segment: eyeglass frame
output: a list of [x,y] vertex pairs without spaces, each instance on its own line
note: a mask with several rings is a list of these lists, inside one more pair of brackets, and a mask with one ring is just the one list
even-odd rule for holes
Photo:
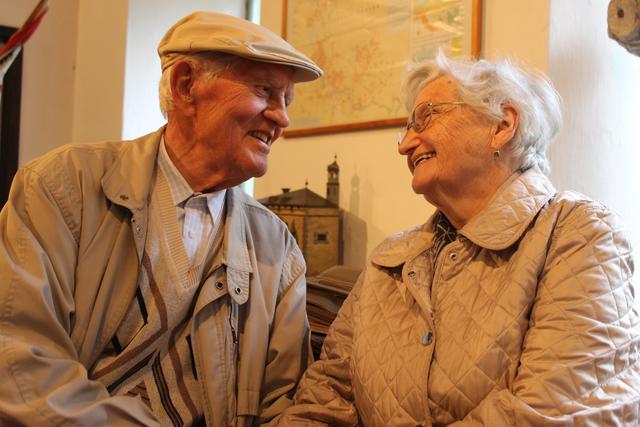
[[[465,102],[459,101],[443,102],[433,103],[427,101],[419,104],[414,108],[406,125],[398,134],[398,144],[401,144],[405,137],[409,129],[413,129],[417,133],[421,132],[429,126],[434,113],[434,107],[446,106],[449,105],[454,106],[467,104]],[[416,120],[416,112],[422,105],[426,105],[429,107],[428,112],[422,124],[420,126]],[[442,114],[449,111],[443,111]]]

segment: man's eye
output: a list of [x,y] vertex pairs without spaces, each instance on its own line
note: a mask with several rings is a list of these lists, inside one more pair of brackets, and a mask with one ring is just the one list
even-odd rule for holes
[[266,94],[270,94],[271,90],[272,89],[268,86],[262,85],[258,85],[257,88],[260,92]]

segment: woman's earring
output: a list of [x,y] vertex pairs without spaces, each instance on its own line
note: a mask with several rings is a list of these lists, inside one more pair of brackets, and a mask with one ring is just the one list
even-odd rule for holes
[[499,150],[497,150],[493,152],[493,157],[496,162],[499,158],[500,158],[501,154]]

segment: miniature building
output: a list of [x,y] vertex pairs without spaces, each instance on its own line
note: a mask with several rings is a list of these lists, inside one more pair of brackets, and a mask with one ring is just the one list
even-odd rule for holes
[[290,231],[295,238],[304,255],[307,265],[307,276],[316,275],[330,267],[339,264],[340,237],[339,186],[339,167],[336,161],[328,166],[327,199],[306,188],[293,191],[285,187],[281,194],[261,199],[258,201],[271,210],[286,223]]
[[327,200],[339,207],[339,167],[337,163],[337,155],[333,162],[327,168],[328,175],[326,195],[327,195]]

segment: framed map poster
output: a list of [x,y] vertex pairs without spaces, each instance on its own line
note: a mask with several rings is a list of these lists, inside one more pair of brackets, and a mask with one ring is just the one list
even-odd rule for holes
[[323,78],[296,86],[295,101],[289,109],[291,123],[284,135],[289,137],[406,124],[406,112],[402,102],[401,85],[403,76],[409,63],[433,57],[440,47],[450,56],[478,57],[480,49],[481,0],[284,0],[283,37],[315,61],[325,72]]

